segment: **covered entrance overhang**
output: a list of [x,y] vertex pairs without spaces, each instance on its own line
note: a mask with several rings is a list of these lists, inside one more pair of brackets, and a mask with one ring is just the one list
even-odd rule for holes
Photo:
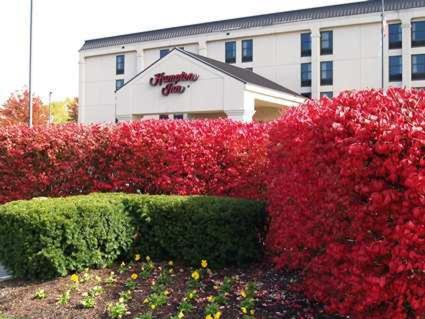
[[269,121],[278,118],[280,114],[289,108],[303,103],[305,98],[251,71],[247,70],[179,49],[174,49],[165,57],[157,61],[124,85],[121,89],[116,92],[116,118],[120,121],[129,121],[137,119],[161,119],[169,118],[174,119],[228,118],[247,122],[252,121]]

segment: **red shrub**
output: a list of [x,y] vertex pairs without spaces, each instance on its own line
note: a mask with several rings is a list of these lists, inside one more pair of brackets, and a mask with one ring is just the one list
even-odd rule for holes
[[224,195],[257,199],[265,196],[265,180],[267,160],[267,126],[259,124],[245,124],[223,120],[215,121],[150,121],[112,126],[86,126],[72,125],[30,129],[23,127],[11,127],[2,129],[0,136],[0,203],[18,199],[25,199],[40,196],[61,196],[99,191],[114,191],[171,194],[201,194]]
[[278,266],[305,270],[303,285],[308,295],[324,303],[330,311],[359,318],[423,318],[425,314],[425,92],[393,89],[384,94],[378,91],[346,92],[331,101],[324,98],[319,104],[311,102],[288,113],[270,130],[270,142],[269,209],[272,220],[267,242]]

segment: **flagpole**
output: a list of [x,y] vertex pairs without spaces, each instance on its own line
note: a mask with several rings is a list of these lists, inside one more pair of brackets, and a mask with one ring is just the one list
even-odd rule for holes
[[29,94],[29,122],[28,124],[30,128],[33,126],[33,113],[32,92],[32,49],[33,29],[33,0],[30,0],[30,32],[29,53],[29,84],[28,88]]
[[384,48],[385,32],[384,28],[385,20],[385,0],[382,0],[382,4],[381,23],[381,63],[382,67],[381,68],[381,86],[383,90],[385,86],[385,82],[384,75],[385,77],[384,67],[385,63],[384,58]]

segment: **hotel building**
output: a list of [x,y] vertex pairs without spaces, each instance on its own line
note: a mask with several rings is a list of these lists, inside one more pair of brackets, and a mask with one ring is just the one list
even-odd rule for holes
[[275,118],[286,108],[300,104],[307,98],[317,99],[325,95],[330,97],[344,90],[389,87],[425,87],[425,0],[385,0],[385,24],[383,29],[381,0],[371,0],[360,2],[268,14],[143,32],[86,41],[80,51],[79,74],[80,119],[82,123],[129,121],[134,119],[171,118],[179,119],[214,118],[225,117],[245,121],[267,121]]

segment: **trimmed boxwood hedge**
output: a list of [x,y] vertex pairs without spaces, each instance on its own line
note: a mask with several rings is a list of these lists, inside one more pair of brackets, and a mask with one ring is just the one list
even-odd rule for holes
[[49,199],[37,199],[9,203],[0,207],[0,260],[16,277],[34,279],[45,279],[60,276],[89,267],[105,267],[121,258],[131,258],[135,252],[161,260],[170,258],[190,264],[198,264],[201,259],[208,259],[213,267],[245,263],[257,259],[261,254],[266,222],[265,206],[262,202],[228,198],[193,196],[187,197],[120,194],[91,194],[91,195]]

